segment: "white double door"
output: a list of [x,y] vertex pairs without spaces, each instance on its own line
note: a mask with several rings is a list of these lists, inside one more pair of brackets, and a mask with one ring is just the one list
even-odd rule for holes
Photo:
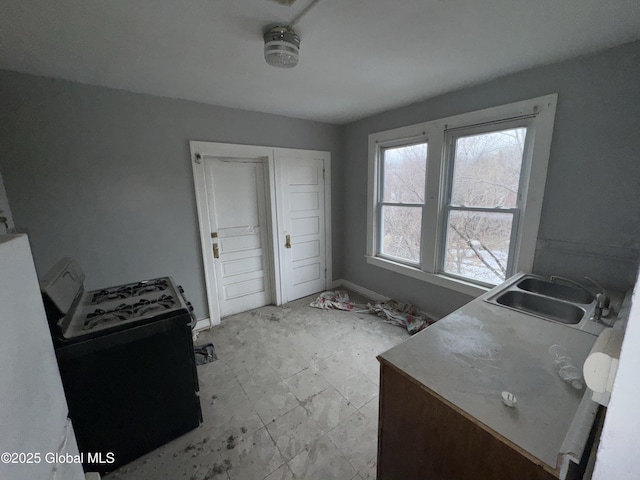
[[327,199],[325,172],[329,165],[329,152],[320,152],[197,142],[191,142],[196,190],[210,317],[214,325],[223,317],[273,303],[280,304],[325,290],[328,286],[327,265],[328,250],[327,237]]

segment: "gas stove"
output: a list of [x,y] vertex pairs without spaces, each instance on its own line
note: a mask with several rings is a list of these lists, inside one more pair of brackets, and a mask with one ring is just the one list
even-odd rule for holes
[[192,313],[193,308],[183,295],[184,290],[175,284],[171,277],[164,277],[121,285],[85,292],[83,287],[84,275],[75,260],[68,258],[59,261],[41,282],[41,286],[48,308],[48,316],[54,318],[51,332],[58,335],[60,341],[72,341],[89,338],[109,332],[118,331],[162,319],[175,314],[181,309],[189,312],[192,318],[192,327],[196,323]]
[[74,259],[66,258],[60,261],[42,278],[40,285],[71,418],[80,452],[113,453],[116,462],[112,464],[94,463],[90,455],[85,455],[83,462],[84,470],[104,473],[118,467],[197,427],[202,420],[198,391],[198,381],[193,350],[192,331],[195,321],[190,303],[184,298],[182,289],[169,276],[89,291],[84,290],[84,273]]

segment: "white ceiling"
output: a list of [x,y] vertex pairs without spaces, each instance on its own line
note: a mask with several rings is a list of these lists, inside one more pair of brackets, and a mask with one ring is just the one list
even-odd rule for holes
[[264,63],[262,31],[267,24],[288,22],[312,1],[297,0],[291,8],[266,0],[2,0],[0,8],[0,68],[139,92],[334,123],[343,123],[513,72],[640,39],[640,1],[631,0],[320,0],[296,26],[301,38],[300,63],[293,69],[276,69]]

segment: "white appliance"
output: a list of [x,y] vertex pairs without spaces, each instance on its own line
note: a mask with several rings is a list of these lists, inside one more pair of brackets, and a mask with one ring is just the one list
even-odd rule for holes
[[29,244],[27,235],[0,235],[0,456],[0,479],[5,480],[44,479],[61,480],[85,480],[82,465],[73,461],[80,456],[71,423],[68,419],[68,410]]

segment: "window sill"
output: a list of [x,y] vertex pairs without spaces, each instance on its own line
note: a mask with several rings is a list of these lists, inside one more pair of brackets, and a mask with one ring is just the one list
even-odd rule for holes
[[468,295],[477,297],[487,292],[489,288],[485,287],[461,280],[452,278],[441,274],[436,274],[425,272],[417,268],[405,265],[375,256],[365,255],[367,263],[382,268],[423,281],[424,281]]

